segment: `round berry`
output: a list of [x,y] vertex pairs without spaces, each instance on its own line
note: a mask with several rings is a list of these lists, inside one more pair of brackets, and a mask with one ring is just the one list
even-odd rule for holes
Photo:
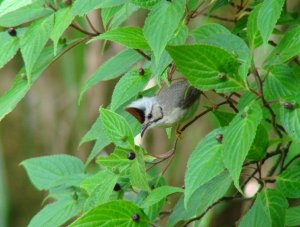
[[17,34],[17,33],[15,29],[11,27],[12,28],[8,28],[7,30],[8,34],[12,36],[16,36]]
[[223,139],[223,134],[217,134],[215,138],[216,138],[216,140],[220,143],[222,143]]
[[121,189],[121,185],[118,183],[116,183],[113,190],[116,191],[120,191]]
[[66,0],[63,2],[67,5],[71,5],[72,4],[72,0]]
[[285,108],[290,110],[294,108],[294,105],[292,103],[286,102],[283,104],[284,108]]
[[140,217],[139,215],[135,213],[135,214],[132,215],[132,220],[136,222],[139,221]]
[[144,69],[142,68],[141,67],[138,71],[139,75],[143,76],[145,73]]
[[130,160],[134,160],[136,156],[137,155],[133,152],[128,152],[127,154],[127,158]]

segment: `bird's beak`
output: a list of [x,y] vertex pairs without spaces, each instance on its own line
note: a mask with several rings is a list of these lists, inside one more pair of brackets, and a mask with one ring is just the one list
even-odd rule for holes
[[143,137],[145,132],[149,126],[149,124],[145,124],[147,125],[142,125],[141,136],[142,137]]

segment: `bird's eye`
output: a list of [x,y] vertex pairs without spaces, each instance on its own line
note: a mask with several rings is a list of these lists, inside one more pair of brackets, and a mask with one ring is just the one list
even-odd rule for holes
[[148,115],[148,119],[151,119],[152,118],[152,114],[151,113]]

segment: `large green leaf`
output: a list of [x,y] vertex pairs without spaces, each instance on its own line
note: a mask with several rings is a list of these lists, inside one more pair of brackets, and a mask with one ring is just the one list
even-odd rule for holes
[[150,48],[143,34],[143,32],[141,28],[137,27],[121,27],[123,28],[119,28],[112,30],[108,31],[96,37],[91,40],[92,41],[100,39],[108,40],[119,43],[130,48],[137,49],[148,49]]
[[268,66],[271,65],[281,64],[287,61],[293,57],[300,53],[300,27],[298,26],[293,29],[286,33],[286,34],[272,52],[266,60],[265,64]]
[[[2,54],[1,52],[0,59],[0,69],[9,61],[14,57],[16,53],[19,48],[19,39],[16,35],[15,37],[9,35],[8,32],[4,31],[6,32],[0,32],[0,47]],[[18,30],[16,30],[16,31],[18,35]]]
[[130,0],[130,2],[138,6],[146,8],[149,8],[161,1],[162,0]]
[[265,95],[268,99],[275,100],[279,99],[280,100],[285,99],[283,98],[287,96],[300,94],[299,86],[300,82],[300,74],[298,74],[291,68],[285,65],[276,65],[271,68],[264,85],[264,89]]
[[132,186],[140,189],[146,191],[150,191],[150,188],[148,182],[148,177],[146,172],[145,165],[143,158],[143,156],[141,152],[137,152],[136,155],[137,157],[134,159],[132,164],[130,168],[130,181]]
[[214,89],[220,92],[227,92],[239,90],[242,90],[244,86],[242,80],[238,74],[239,63],[236,57],[229,53],[223,49],[215,46],[204,44],[199,45],[192,45],[170,46],[166,49],[175,61],[177,67],[181,73],[183,73],[192,85],[202,90],[209,90]]
[[[31,86],[28,82],[25,77],[25,71],[23,68],[17,75],[14,81],[13,82],[12,86],[5,94],[0,97],[0,121],[10,112],[14,109],[17,104],[26,94],[29,90]],[[44,50],[43,51],[40,56],[38,61],[34,66],[34,68],[32,74],[32,81],[35,81],[49,65],[52,62],[59,56],[54,56],[53,53],[53,47],[49,47]],[[60,45],[59,50],[60,54],[64,49],[64,48],[73,43],[75,41],[71,41],[68,45]]]
[[185,205],[187,205],[193,194],[198,188],[208,182],[215,177],[221,173],[224,169],[224,167],[221,153],[222,145],[216,138],[217,134],[222,134],[222,129],[216,129],[207,135],[197,146],[193,151],[188,161],[187,168],[185,175]]
[[68,8],[61,9],[54,14],[54,23],[53,28],[51,32],[50,38],[53,40],[54,46],[54,52],[56,55],[57,50],[57,46],[59,39],[63,33],[68,27],[71,23],[75,16],[73,14],[70,7],[66,7]]
[[38,1],[39,0],[19,0],[15,1],[9,0],[3,0],[0,5],[0,17],[1,17],[9,13],[17,10],[21,8],[31,4]]
[[126,147],[130,146],[130,148],[134,149],[134,140],[132,131],[130,126],[124,117],[121,116],[109,110],[102,108],[100,110],[100,114],[103,127],[106,134],[108,138],[109,138],[117,145],[121,147]]
[[230,174],[232,178],[237,189],[241,191],[239,184],[239,180],[243,162],[244,162],[254,140],[256,133],[257,128],[260,123],[262,119],[262,110],[258,103],[252,103],[244,108],[244,110],[237,114],[229,125],[224,134],[224,138],[222,154],[224,163]]
[[143,202],[142,206],[145,207],[149,207],[155,204],[160,202],[161,200],[165,200],[167,196],[172,194],[181,192],[181,194],[184,190],[182,188],[167,186],[162,186],[160,187],[159,187],[150,192],[146,199]]
[[292,207],[287,209],[286,213],[285,222],[285,226],[300,226],[300,206],[296,206],[298,207]]
[[79,15],[82,16],[92,10],[100,8],[107,8],[115,6],[121,5],[127,2],[127,0],[100,0],[102,1],[96,0],[90,0],[87,4],[86,0],[76,0],[73,5],[72,8],[72,10],[75,15]]
[[254,49],[259,46],[263,43],[261,35],[258,28],[258,15],[260,11],[261,7],[261,4],[255,7],[250,14],[248,18],[247,27],[247,37],[249,45],[251,49]]
[[221,25],[216,23],[210,23],[201,26],[193,30],[192,30],[191,34],[195,41],[199,43],[200,43],[205,40],[214,35],[218,35],[222,36],[224,34],[230,34],[230,32],[228,29]]
[[149,81],[151,74],[152,73],[148,70],[144,70],[144,72],[141,76],[140,72],[134,71],[129,72],[122,77],[117,84],[114,89],[114,91],[112,97],[111,105],[111,109],[114,110],[118,109],[120,106],[128,101],[136,95],[146,86]]
[[286,108],[283,106],[280,107],[280,119],[283,126],[288,133],[294,140],[299,141],[300,141],[300,99],[298,94],[297,96],[293,96],[286,99],[288,100],[287,102],[291,103],[293,106],[294,107],[290,109]]
[[21,40],[21,51],[24,62],[27,75],[26,75],[30,84],[32,81],[32,73],[35,65],[38,60],[41,53],[48,40],[52,30],[53,26],[54,18],[52,14],[51,16],[47,17],[48,18],[38,20],[29,26]]
[[254,205],[252,207],[243,218],[240,224],[241,227],[251,227],[255,226],[274,227],[280,227],[284,226],[285,220],[285,215],[288,205],[287,201],[284,197],[279,191],[271,189],[266,189],[258,194],[255,201]]
[[117,147],[116,147],[114,151],[107,157],[103,156],[99,156],[97,159],[97,163],[104,166],[109,168],[113,170],[114,169],[121,167],[125,167],[132,163],[132,161],[127,158],[127,155],[130,150]]
[[[244,40],[237,36],[231,33],[224,27],[220,25],[216,26],[215,24],[209,24],[211,25],[206,25],[204,29],[198,28],[197,36],[193,35],[198,44],[208,44],[216,46],[225,49],[229,53],[237,57],[238,61],[242,63],[239,69],[239,74],[245,85],[246,83],[248,73],[251,63],[251,57],[249,49]],[[213,35],[214,30],[217,32]],[[200,34],[199,29],[201,32]]]
[[277,177],[276,185],[277,187],[286,197],[291,198],[299,198],[300,196],[300,166],[298,165],[292,165],[285,171]]
[[150,46],[153,51],[155,58],[155,62],[158,63],[163,52],[166,46],[169,41],[173,36],[184,14],[185,10],[185,0],[178,0],[174,1],[162,1],[154,6],[146,19],[144,27],[144,34]]
[[34,216],[31,220],[28,226],[31,227],[42,226],[47,227],[60,226],[62,225],[80,212],[82,208],[82,204],[75,200],[69,199],[64,199],[47,205]]
[[167,227],[173,227],[177,223],[181,221],[190,219],[202,213],[212,204],[222,197],[227,191],[231,185],[232,181],[231,178],[227,172],[225,172],[217,176],[210,181],[203,185],[195,191],[192,197],[187,205],[185,209],[183,196],[180,198],[168,220]]
[[264,126],[262,124],[258,126],[255,138],[251,147],[246,158],[246,159],[251,160],[255,160],[257,161],[263,159],[267,153],[268,143],[269,145],[268,133]]
[[4,15],[5,16],[0,17],[0,26],[5,27],[14,27],[20,25],[38,18],[50,15],[53,11],[52,9],[43,7],[44,2],[38,1],[38,2],[21,8],[17,10]]
[[274,28],[280,16],[285,0],[264,0],[261,5],[260,8],[257,18],[257,25],[261,35],[264,42],[266,44],[268,40],[273,31]]
[[[103,204],[93,209],[85,214],[69,226],[74,227],[103,226],[117,226],[138,227],[143,227],[151,225],[148,218],[141,209],[134,204],[128,201],[121,200],[117,200]],[[133,220],[134,215],[140,218],[137,220]]]
[[220,127],[224,127],[228,125],[231,121],[234,118],[235,114],[230,112],[224,111],[222,111],[217,109],[211,112],[214,114],[214,115],[218,120]]
[[53,155],[51,156],[47,156],[28,159],[22,162],[21,164],[25,169],[32,183],[37,189],[41,190],[50,188],[64,183],[68,183],[68,181],[71,177],[79,175],[84,173],[84,166],[82,162],[77,158],[73,156],[65,155]]
[[82,138],[80,142],[80,145],[86,142],[96,140],[96,141],[93,148],[88,157],[85,165],[88,165],[98,154],[102,149],[111,143],[111,141],[106,135],[103,129],[103,126],[100,117],[98,117],[88,132]]
[[85,202],[84,207],[85,210],[89,210],[95,207],[108,201],[110,196],[111,195],[116,184],[119,176],[108,170],[103,170],[81,182],[80,187],[84,189],[88,192],[89,196]]
[[143,59],[143,56],[142,56],[134,50],[130,49],[126,49],[113,57],[100,66],[97,70],[86,83],[82,86],[79,101],[80,101],[84,93],[92,86],[102,81],[113,79],[128,71],[129,70],[136,64],[141,60]]

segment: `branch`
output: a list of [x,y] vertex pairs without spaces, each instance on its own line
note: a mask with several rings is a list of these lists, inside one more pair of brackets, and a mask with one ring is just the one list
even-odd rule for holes
[[144,57],[149,61],[151,61],[151,57],[144,53],[142,50],[138,49],[133,49],[136,51]]

